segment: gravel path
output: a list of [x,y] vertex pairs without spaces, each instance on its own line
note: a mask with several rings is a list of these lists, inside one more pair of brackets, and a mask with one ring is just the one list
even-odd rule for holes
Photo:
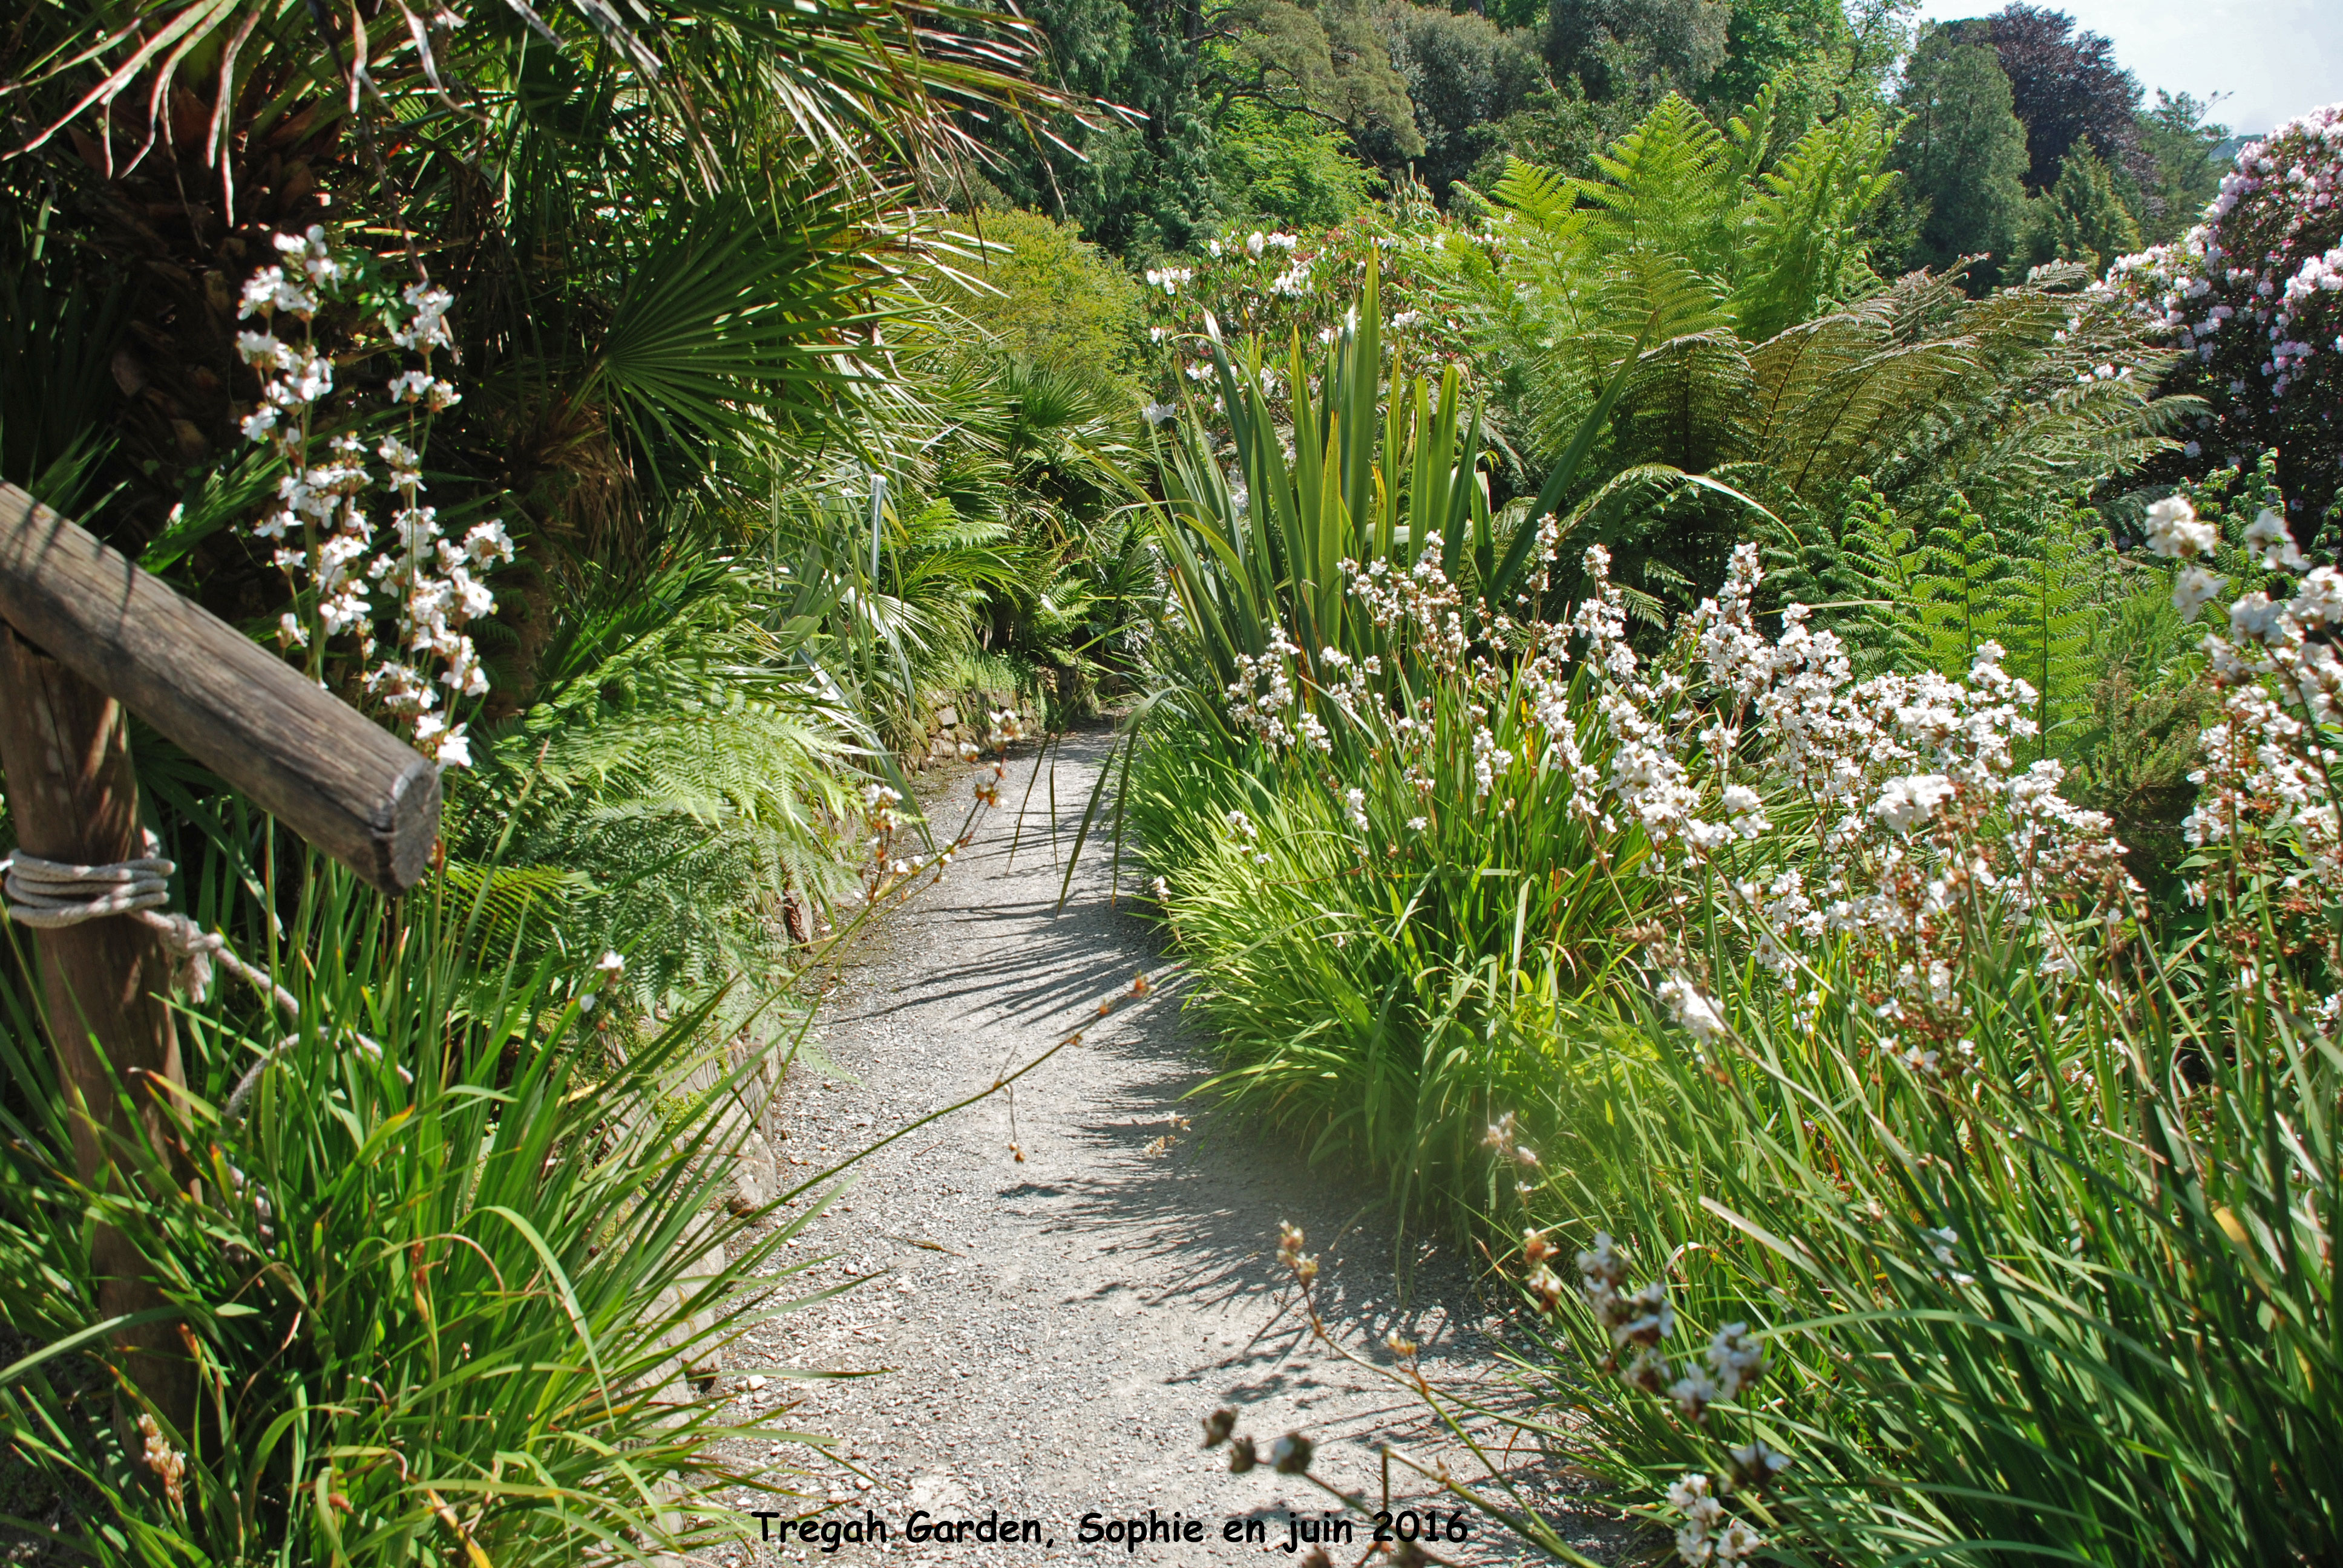
[[[1230,1473],[1225,1452],[1200,1449],[1201,1418],[1225,1403],[1262,1443],[1297,1429],[1319,1443],[1316,1474],[1379,1496],[1378,1438],[1428,1456],[1441,1450],[1413,1400],[1313,1344],[1291,1312],[1276,1251],[1279,1221],[1300,1223],[1324,1266],[1320,1292],[1328,1317],[1383,1359],[1386,1332],[1415,1339],[1436,1382],[1486,1379],[1493,1364],[1489,1322],[1453,1257],[1419,1251],[1411,1301],[1395,1292],[1393,1243],[1371,1189],[1305,1169],[1296,1151],[1187,1096],[1209,1070],[1169,986],[1131,1001],[1133,976],[1172,970],[1150,923],[1109,907],[1105,853],[1087,851],[1062,915],[1053,915],[1063,863],[1108,736],[1070,736],[1041,774],[1013,859],[1010,840],[1034,759],[1030,746],[945,879],[889,918],[823,1000],[810,1052],[781,1095],[782,1156],[820,1165],[980,1088],[1078,1029],[1085,1037],[1015,1087],[909,1137],[855,1169],[851,1188],[807,1229],[803,1247],[831,1256],[810,1278],[876,1277],[789,1318],[729,1356],[726,1381],[776,1426],[830,1435],[835,1452],[776,1443],[770,1457],[804,1469],[837,1505],[827,1518],[886,1520],[885,1545],[842,1543],[831,1561],[1141,1561],[1159,1563],[1288,1562],[1289,1520],[1319,1521],[1328,1499],[1295,1476]],[[910,1543],[904,1528],[921,1509],[934,1520],[1034,1520],[1039,1543]],[[1202,1525],[1201,1542],[1081,1544],[1083,1515],[1148,1518]],[[957,829],[971,801],[971,779],[954,767],[924,803],[940,835]],[[820,1559],[821,1543],[743,1547],[739,1560]],[[1476,1521],[1457,1562],[1512,1560]],[[789,1383],[788,1372],[818,1370],[884,1375]],[[1259,1521],[1263,1540],[1225,1541],[1228,1520]],[[1367,1552],[1363,1530],[1334,1557],[1356,1563]],[[1052,765],[1059,834],[1049,834]]]

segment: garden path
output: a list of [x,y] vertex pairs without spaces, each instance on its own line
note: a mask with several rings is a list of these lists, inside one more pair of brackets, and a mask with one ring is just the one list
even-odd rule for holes
[[[802,1239],[821,1285],[873,1275],[729,1356],[726,1382],[787,1428],[832,1436],[836,1453],[776,1443],[773,1461],[803,1466],[847,1519],[875,1512],[891,1526],[887,1551],[846,1545],[834,1561],[1115,1561],[1218,1565],[1287,1561],[1288,1513],[1314,1520],[1328,1500],[1296,1476],[1230,1473],[1226,1450],[1202,1450],[1200,1419],[1224,1403],[1262,1443],[1298,1428],[1321,1445],[1317,1473],[1374,1496],[1380,1490],[1375,1439],[1430,1455],[1443,1443],[1405,1393],[1315,1345],[1290,1311],[1276,1253],[1279,1221],[1301,1223],[1325,1268],[1319,1292],[1329,1320],[1388,1365],[1387,1332],[1417,1339],[1433,1378],[1452,1383],[1492,1378],[1495,1332],[1453,1256],[1417,1247],[1411,1299],[1394,1290],[1394,1241],[1371,1188],[1308,1170],[1296,1149],[1187,1096],[1208,1070],[1169,983],[1142,1003],[1129,998],[1135,973],[1172,979],[1155,927],[1110,900],[1108,855],[1092,840],[1061,913],[1053,912],[1071,838],[1110,738],[1102,730],[1070,736],[1043,769],[1017,829],[1036,748],[1021,747],[999,810],[979,812],[974,839],[940,882],[888,918],[821,1003],[816,1042],[781,1097],[781,1154],[817,1168],[977,1089],[1078,1029],[1085,1038],[1015,1086],[875,1154]],[[902,1528],[922,1508],[934,1516],[1039,1520],[1041,1546],[912,1545]],[[1124,1549],[1076,1543],[1082,1515],[1144,1516],[1202,1521],[1202,1543]],[[972,779],[955,767],[923,803],[940,834],[956,830],[970,809]],[[1457,1561],[1505,1562],[1510,1554],[1476,1523]],[[1262,1520],[1267,1544],[1228,1544],[1221,1533],[1228,1518]],[[810,1370],[884,1372],[880,1376],[790,1384],[779,1375]],[[1588,1518],[1586,1545],[1609,1556],[1617,1530]],[[1359,1562],[1363,1538],[1335,1560]],[[792,1543],[790,1560],[822,1554]]]

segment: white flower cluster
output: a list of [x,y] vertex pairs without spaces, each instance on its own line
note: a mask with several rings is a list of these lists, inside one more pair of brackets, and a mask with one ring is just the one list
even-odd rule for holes
[[2226,588],[2227,579],[2195,563],[2201,558],[2209,558],[2218,544],[2217,533],[2212,525],[2198,519],[2187,498],[2172,495],[2150,505],[2146,518],[2146,543],[2152,553],[2166,558],[2189,561],[2176,576],[2171,600],[2185,620],[2193,620],[2202,608]]
[[[347,432],[329,438],[321,462],[315,436],[320,408],[334,393],[334,364],[314,344],[314,319],[356,280],[353,263],[314,225],[305,236],[277,236],[281,263],[256,270],[243,287],[241,316],[261,325],[238,333],[239,357],[264,377],[262,402],[242,423],[246,439],[270,446],[286,463],[276,507],[254,527],[295,591],[297,608],[279,618],[280,642],[309,648],[314,673],[327,640],[353,635],[365,664],[360,684],[386,710],[406,720],[417,743],[444,767],[469,764],[465,724],[449,723],[441,701],[485,694],[488,678],[466,625],[493,613],[495,601],[481,575],[513,558],[513,544],[500,521],[475,523],[458,540],[447,539],[434,508],[424,505],[418,415],[441,411],[460,400],[455,387],[432,373],[431,352],[451,343],[446,318],[453,298],[443,290],[414,284],[378,319],[390,343],[422,358],[389,382],[390,397],[407,410],[407,437],[386,434],[371,451],[384,467],[377,474],[363,439]],[[377,487],[389,492],[391,534],[382,548],[362,498]],[[378,620],[393,621],[389,652],[378,660]],[[287,316],[302,324],[298,342],[277,335]]]
[[1232,809],[1226,813],[1225,820],[1239,853],[1250,857],[1256,866],[1265,866],[1271,863],[1272,858],[1267,851],[1261,849],[1259,829],[1242,809]]
[[2203,641],[2210,681],[2224,693],[2222,717],[2201,736],[2202,765],[2190,777],[2201,787],[2196,806],[2183,825],[2188,843],[2200,848],[2222,844],[2242,858],[2249,879],[2267,876],[2283,895],[2328,905],[2343,889],[2343,830],[2331,785],[2343,752],[2325,740],[2322,730],[2343,721],[2343,662],[2333,639],[2343,631],[2343,573],[2329,566],[2308,567],[2278,512],[2265,508],[2245,532],[2243,543],[2281,579],[2232,601],[2227,633],[2210,632]]
[[1656,995],[1674,1023],[1686,1029],[1704,1046],[1724,1037],[1729,1030],[1714,1000],[1680,975],[1663,981]]
[[[1656,1279],[1632,1292],[1623,1291],[1627,1265],[1607,1232],[1597,1232],[1592,1248],[1576,1254],[1583,1298],[1611,1342],[1605,1367],[1629,1383],[1658,1393],[1670,1382],[1670,1366],[1659,1345],[1674,1329],[1674,1312],[1664,1282]],[[1631,1346],[1635,1347],[1633,1360],[1622,1367],[1617,1358]]]
[[1741,1562],[1753,1555],[1765,1544],[1763,1537],[1743,1521],[1730,1517],[1712,1490],[1710,1476],[1692,1472],[1673,1484],[1667,1493],[1668,1503],[1684,1520],[1674,1534],[1680,1560],[1697,1568],[1712,1563]]
[[865,786],[862,797],[868,824],[875,835],[873,843],[883,844],[887,837],[902,826],[905,819],[900,809],[903,798],[900,792],[889,785],[875,781]]
[[1225,690],[1232,720],[1240,729],[1255,733],[1272,747],[1293,745],[1296,734],[1289,720],[1296,703],[1292,659],[1301,652],[1280,627],[1272,627],[1267,651],[1258,656],[1239,652],[1234,658],[1237,675]]
[[1363,568],[1347,558],[1339,564],[1352,594],[1366,610],[1378,631],[1398,632],[1400,643],[1413,650],[1436,674],[1453,675],[1465,665],[1470,647],[1463,618],[1463,596],[1448,578],[1440,563],[1445,547],[1442,536],[1433,531],[1422,541],[1413,566],[1395,571],[1389,561],[1378,558]]
[[[1700,862],[1769,832],[1765,795],[1744,778],[1797,802],[1816,826],[1801,862],[1760,879],[1727,879],[1759,959],[1788,980],[1804,947],[1847,941],[1875,964],[1888,1017],[1947,1045],[1962,1033],[1956,949],[1980,923],[1958,918],[1962,910],[1986,909],[2001,920],[2077,904],[2093,911],[2121,903],[2131,889],[2107,818],[2066,802],[2055,760],[2016,768],[2015,745],[2035,734],[2033,689],[2002,669],[1999,647],[1982,644],[1966,684],[1927,671],[1855,682],[1844,648],[1793,605],[1773,639],[1755,628],[1750,601],[1762,575],[1754,547],[1735,550],[1725,585],[1695,616],[1683,657],[1707,676],[1705,692],[1677,678],[1648,678],[1624,639],[1624,612],[1599,551],[1586,561],[1599,588],[1573,618],[1600,686],[1596,706],[1614,748],[1599,814],[1640,822],[1656,847],[1672,843]],[[1726,1032],[1713,1003],[1680,977],[1660,987],[1662,1005],[1704,1045]],[[2197,540],[2185,519],[2168,517],[2161,526],[2178,548]],[[1936,1067],[1944,1055],[1923,1045],[1913,1059]]]
[[1176,295],[1181,286],[1192,281],[1194,275],[1192,268],[1168,267],[1147,269],[1143,276],[1149,288],[1160,288],[1167,297]]
[[1683,1413],[1694,1422],[1704,1421],[1710,1403],[1734,1402],[1745,1389],[1754,1388],[1765,1369],[1765,1347],[1751,1339],[1747,1323],[1737,1322],[1725,1325],[1714,1337],[1704,1354],[1705,1366],[1692,1366],[1667,1391]]

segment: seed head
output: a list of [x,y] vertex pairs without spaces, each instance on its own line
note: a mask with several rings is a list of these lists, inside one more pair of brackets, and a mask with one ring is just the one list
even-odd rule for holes
[[1235,1439],[1231,1447],[1230,1469],[1232,1473],[1242,1474],[1250,1472],[1259,1462],[1253,1440],[1248,1437]]
[[1232,1407],[1220,1407],[1202,1419],[1204,1432],[1203,1448],[1211,1449],[1228,1440],[1233,1430],[1238,1414]]
[[1272,1450],[1272,1466],[1277,1473],[1286,1474],[1300,1474],[1307,1472],[1314,1453],[1314,1446],[1311,1440],[1298,1432],[1290,1432],[1275,1442]]

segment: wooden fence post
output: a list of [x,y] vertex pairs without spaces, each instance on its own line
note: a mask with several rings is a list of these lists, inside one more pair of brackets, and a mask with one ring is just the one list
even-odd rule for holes
[[[21,849],[33,857],[81,865],[110,865],[144,856],[125,706],[287,825],[387,893],[404,893],[427,873],[437,837],[442,799],[437,767],[310,679],[19,488],[0,483],[0,770]],[[116,1141],[144,1136],[173,1164],[172,1182],[188,1179],[166,1103],[185,1081],[167,1001],[173,960],[151,926],[116,914],[41,931],[36,941],[47,1021],[82,1181],[136,1198],[135,1179],[112,1160]],[[160,1318],[115,1336],[128,1374],[183,1434],[196,1419],[196,1371],[175,1319]],[[101,1226],[92,1240],[99,1319],[158,1309],[166,1300],[124,1235]]]
[[[164,1101],[185,1082],[167,993],[173,960],[155,931],[131,918],[116,916],[43,931],[35,942],[48,1022],[80,1180],[95,1191],[123,1184],[109,1151],[115,1141],[144,1138],[176,1166],[181,1156]],[[0,766],[20,848],[31,854],[63,862],[105,865],[145,854],[125,713],[119,704],[0,625]],[[180,1345],[176,1322],[162,1319],[135,1326],[115,1338],[132,1363],[125,1371],[182,1432],[195,1414],[195,1369]],[[126,1237],[101,1225],[93,1238],[91,1261],[101,1319],[149,1310],[166,1303]]]

